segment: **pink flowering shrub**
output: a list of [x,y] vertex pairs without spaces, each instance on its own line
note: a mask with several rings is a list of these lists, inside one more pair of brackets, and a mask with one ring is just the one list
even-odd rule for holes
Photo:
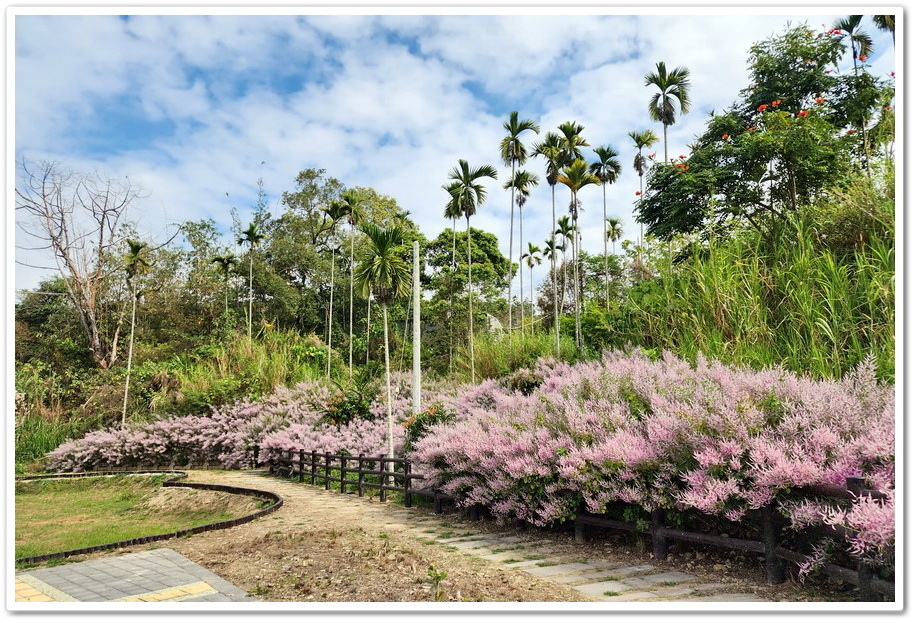
[[[412,452],[428,482],[456,496],[462,504],[485,504],[496,516],[522,518],[540,526],[570,517],[580,498],[591,512],[601,513],[612,500],[636,504],[646,508],[694,509],[739,521],[749,510],[793,499],[792,488],[817,484],[843,484],[848,476],[865,476],[874,487],[892,488],[894,468],[894,391],[875,380],[873,361],[867,361],[840,381],[813,381],[778,368],[759,371],[729,367],[700,357],[695,367],[667,353],[657,362],[639,353],[610,352],[601,361],[567,364],[542,359],[533,372],[544,381],[526,397],[490,381],[473,388],[454,388],[443,400],[458,416],[456,423],[433,426]],[[828,523],[847,525],[855,536],[849,546],[858,555],[893,543],[893,500],[888,505],[862,501],[840,514],[830,514]],[[791,519],[796,507],[784,506]]]
[[[184,465],[190,463],[212,463],[227,468],[242,467],[247,461],[251,447],[306,449],[310,451],[379,454],[386,445],[386,429],[384,419],[355,419],[339,427],[322,420],[331,392],[319,383],[301,383],[293,388],[281,388],[256,402],[243,402],[214,409],[209,416],[181,416],[154,422],[92,432],[80,439],[66,442],[49,454],[49,468],[58,471],[79,471],[148,464]],[[396,426],[394,443],[399,447],[404,430]],[[372,417],[378,416],[379,410],[375,404]]]

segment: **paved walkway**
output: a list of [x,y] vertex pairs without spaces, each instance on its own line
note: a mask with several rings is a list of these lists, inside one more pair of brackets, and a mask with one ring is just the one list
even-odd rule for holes
[[218,576],[170,549],[156,549],[150,551],[63,565],[21,573],[15,576],[15,602],[220,602],[257,600]]
[[[457,520],[454,514],[434,515],[428,510],[384,504],[270,477],[258,472],[221,472],[213,482],[273,491],[287,499],[308,498],[309,507],[378,521],[389,528],[402,531],[428,544],[436,544],[450,551],[491,561],[571,588],[596,601],[730,602],[766,601],[753,593],[736,592],[727,585],[680,571],[663,570],[650,563],[632,564],[605,558],[587,558],[589,550],[586,545],[573,557],[545,530],[484,532],[472,522]],[[172,550],[163,548],[30,571],[16,575],[16,602],[67,602],[182,601],[195,602],[218,601],[259,601],[220,577]],[[456,524],[464,532],[456,533]]]

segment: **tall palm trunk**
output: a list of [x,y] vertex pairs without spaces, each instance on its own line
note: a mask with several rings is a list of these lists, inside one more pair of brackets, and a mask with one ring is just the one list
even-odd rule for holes
[[456,270],[456,219],[452,218],[453,240],[451,267],[451,272],[449,280],[449,310],[448,314],[449,336],[449,374],[451,375],[453,371],[454,337],[453,316],[453,304],[454,278]]
[[335,251],[332,248],[332,257],[330,281],[330,295],[328,319],[327,363],[326,374],[328,378],[330,377],[331,359],[331,335],[333,316],[334,290]]
[[663,122],[663,132],[664,152],[665,164],[669,164],[667,148],[667,124]]
[[130,381],[132,365],[132,358],[134,341],[137,297],[135,288],[131,285],[131,293],[133,301],[132,305],[131,324],[126,377],[122,411],[122,427],[125,425]]
[[[559,312],[557,296],[557,280],[555,254],[555,248],[551,254],[551,267],[553,278],[553,283],[554,321],[556,355],[558,359],[560,355],[559,320]],[[551,185],[552,199],[552,231],[556,232],[555,193],[555,185]],[[553,235],[553,241],[556,241],[554,233]]]
[[370,348],[371,326],[371,293],[367,298],[367,308],[366,331],[367,338],[366,343],[366,364],[368,364],[370,360]]
[[393,441],[393,405],[391,385],[391,372],[389,348],[389,337],[388,322],[387,303],[382,303],[384,340],[386,379],[387,413],[388,458],[394,458]]
[[472,278],[471,267],[471,245],[470,222],[469,217],[467,217],[467,249],[468,271],[468,301],[469,323],[469,339],[470,353],[471,383],[475,382],[474,335],[473,311],[472,304],[472,291],[471,282]]
[[577,349],[581,350],[580,321],[580,304],[579,279],[578,252],[578,211],[577,194],[572,190],[573,222],[573,238],[572,251],[573,273],[573,286],[574,312],[575,320],[574,324]]
[[354,284],[354,257],[355,227],[351,225],[350,274],[350,287],[349,310],[349,337],[348,341],[349,353],[349,375],[352,379],[353,373],[353,332]]
[[519,244],[519,259],[520,295],[520,303],[519,307],[520,311],[520,329],[523,336],[525,332],[525,313],[524,298],[523,275],[523,261],[522,256],[524,255],[523,244],[523,214],[522,207],[519,205],[519,227],[520,231]]
[[253,248],[249,248],[249,295],[248,318],[248,338],[249,346],[251,345],[252,337],[253,306]]
[[532,327],[532,333],[534,333],[534,329],[533,325],[535,318],[535,304],[534,300],[533,277],[533,262],[529,267],[530,271],[529,278],[530,287],[530,291],[531,299],[530,297],[532,311],[531,315]]
[[[512,161],[510,181],[514,182],[510,189],[510,232],[509,251],[508,255],[509,261],[507,280],[508,331],[511,336],[512,330],[512,304],[511,300],[512,294],[512,261],[513,245],[514,223],[515,193],[515,187],[514,183],[515,177],[515,161],[513,157]],[[522,269],[520,262],[520,275]]]
[[603,220],[604,228],[603,232],[604,244],[604,261],[605,283],[606,305],[607,311],[610,311],[609,282],[608,256],[607,249],[608,227],[606,212],[606,184],[602,183],[603,203]]

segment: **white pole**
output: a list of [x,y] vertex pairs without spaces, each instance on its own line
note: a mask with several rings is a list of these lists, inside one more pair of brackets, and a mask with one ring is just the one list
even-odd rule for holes
[[413,241],[413,248],[413,369],[413,414],[419,414],[421,410],[421,401],[420,394],[421,382],[420,359],[421,332],[420,317],[420,276],[419,245],[418,241]]

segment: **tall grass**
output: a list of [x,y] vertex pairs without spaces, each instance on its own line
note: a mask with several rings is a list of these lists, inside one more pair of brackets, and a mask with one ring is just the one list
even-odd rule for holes
[[779,363],[788,369],[822,378],[839,377],[868,356],[875,356],[880,377],[889,380],[894,376],[894,292],[895,252],[891,236],[871,236],[867,243],[840,253],[826,245],[812,217],[801,215],[783,224],[770,238],[751,233],[715,243],[699,252],[681,267],[662,273],[650,288],[631,294],[617,323],[618,333],[608,338],[672,351],[692,359],[698,352],[731,363],[763,367]]
[[[476,336],[474,344],[475,360],[475,371],[479,378],[498,378],[506,376],[521,368],[531,368],[539,357],[556,357],[554,334],[549,332],[521,333],[516,332],[510,335],[481,334]],[[573,363],[578,357],[574,339],[563,334],[560,343],[560,360]],[[469,360],[462,351],[458,359],[457,372],[470,380]]]
[[[208,345],[192,353],[173,358],[152,380],[157,388],[149,400],[151,412],[187,412],[204,411],[209,406],[246,398],[255,398],[280,386],[291,386],[303,381],[324,377],[327,348],[314,336],[304,336],[295,331],[268,331],[249,342],[246,337],[239,334],[217,343]],[[332,372],[336,376],[344,371],[341,358],[335,351],[332,355]]]
[[36,464],[49,452],[69,439],[76,438],[95,427],[98,423],[76,418],[72,419],[58,418],[50,419],[35,415],[28,414],[16,420],[15,431],[15,465],[17,474],[29,471],[40,471],[40,467]]

